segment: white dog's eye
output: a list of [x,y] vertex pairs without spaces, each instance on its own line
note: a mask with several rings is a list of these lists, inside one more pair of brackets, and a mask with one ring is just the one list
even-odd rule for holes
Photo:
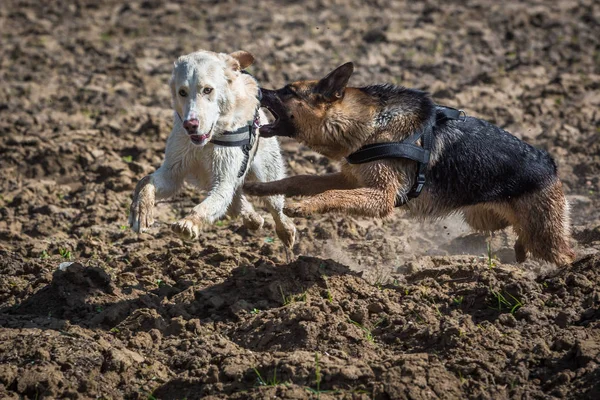
[[181,97],[185,97],[187,96],[187,92],[183,89],[180,89],[178,93]]
[[205,87],[203,90],[204,95],[205,94],[209,94],[211,93],[213,89],[209,87]]

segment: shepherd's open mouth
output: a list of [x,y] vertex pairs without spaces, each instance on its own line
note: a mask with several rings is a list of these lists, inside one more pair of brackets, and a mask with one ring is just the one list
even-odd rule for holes
[[270,123],[266,124],[260,126],[260,128],[265,128],[270,129],[275,127],[279,123],[280,119],[279,115],[270,107],[268,106],[261,106],[266,109],[272,114],[273,118],[273,119]]

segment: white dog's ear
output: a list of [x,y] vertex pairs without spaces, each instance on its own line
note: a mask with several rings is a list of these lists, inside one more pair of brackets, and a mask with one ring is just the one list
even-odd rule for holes
[[241,50],[242,51],[237,51],[229,54],[230,56],[238,62],[238,67],[237,69],[234,67],[235,70],[243,70],[247,68],[251,65],[252,65],[255,59],[253,55],[251,53]]

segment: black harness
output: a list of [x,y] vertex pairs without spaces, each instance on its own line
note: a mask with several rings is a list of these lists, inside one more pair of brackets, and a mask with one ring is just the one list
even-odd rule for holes
[[[430,158],[433,141],[433,131],[439,124],[449,120],[463,120],[466,116],[463,110],[458,110],[453,108],[441,106],[436,106],[435,116],[425,123],[424,127],[407,138],[400,142],[377,143],[364,146],[355,152],[346,157],[347,162],[351,164],[361,164],[382,159],[397,158],[409,159],[417,162],[417,174],[415,183],[407,195],[408,198],[415,198],[419,196],[426,182],[425,175]],[[404,201],[403,197],[399,195],[396,200],[396,207],[403,205]],[[421,138],[421,147],[415,143]]]
[[[242,165],[238,174],[238,178],[241,178],[245,173],[248,167],[250,160],[250,153],[255,144],[258,139],[256,133],[260,125],[260,115],[259,117],[260,102],[262,99],[262,93],[260,87],[258,89],[257,97],[259,103],[255,111],[254,117],[252,121],[248,121],[247,125],[242,126],[234,131],[225,131],[217,138],[213,138],[210,143],[225,147],[241,147],[244,157]],[[240,71],[256,80],[251,74],[244,70]]]

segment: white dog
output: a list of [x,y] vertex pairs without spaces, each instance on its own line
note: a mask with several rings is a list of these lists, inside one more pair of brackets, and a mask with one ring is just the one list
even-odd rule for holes
[[[129,223],[135,232],[143,232],[153,224],[153,211],[155,200],[167,198],[176,194],[186,180],[208,190],[207,198],[194,208],[188,216],[172,224],[172,229],[186,239],[198,238],[202,223],[212,223],[227,214],[231,216],[241,215],[245,226],[251,229],[258,229],[263,225],[264,219],[257,214],[242,192],[242,185],[246,175],[259,181],[271,181],[281,179],[286,176],[277,138],[259,138],[258,126],[268,123],[266,117],[260,108],[260,89],[255,79],[242,71],[253,63],[254,58],[250,53],[243,51],[228,54],[199,51],[179,58],[175,63],[170,83],[174,110],[174,122],[173,129],[167,141],[164,162],[156,171],[140,180],[135,189],[130,210]],[[277,235],[288,249],[293,246],[296,231],[293,221],[283,214],[284,196],[266,197],[266,204],[275,221]]]

